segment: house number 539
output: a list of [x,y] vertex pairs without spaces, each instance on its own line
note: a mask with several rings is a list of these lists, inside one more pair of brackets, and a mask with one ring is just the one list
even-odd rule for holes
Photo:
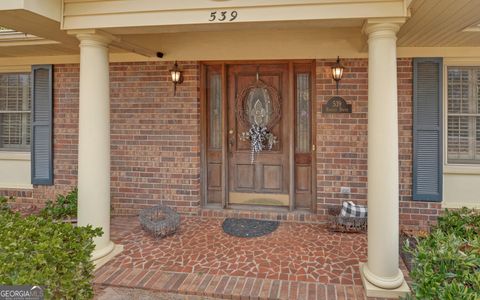
[[238,12],[236,11],[213,11],[215,12],[211,12],[209,20],[210,22],[219,21],[221,22],[226,21],[230,22],[235,20],[238,16]]

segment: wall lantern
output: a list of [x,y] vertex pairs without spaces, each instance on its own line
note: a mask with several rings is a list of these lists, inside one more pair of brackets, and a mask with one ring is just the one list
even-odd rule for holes
[[176,93],[176,86],[177,84],[181,84],[183,82],[183,78],[181,70],[178,67],[178,65],[176,61],[175,62],[173,69],[170,70],[171,79],[174,85],[174,97]]
[[346,102],[346,100],[339,96],[338,97],[338,93],[339,81],[342,79],[344,68],[340,61],[338,56],[336,62],[331,68],[332,76],[336,83],[337,94],[328,100],[328,102],[322,106],[322,112],[330,114],[331,113],[352,113],[352,105]]
[[343,65],[340,62],[340,60],[338,56],[336,62],[331,68],[332,76],[332,77],[336,82],[337,93],[338,95],[338,90],[339,82],[342,78],[344,69]]

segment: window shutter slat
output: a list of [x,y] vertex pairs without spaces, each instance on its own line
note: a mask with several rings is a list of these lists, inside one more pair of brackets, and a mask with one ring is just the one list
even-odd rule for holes
[[53,104],[53,69],[51,65],[34,65],[32,69],[32,131],[31,154],[32,184],[43,185],[53,185],[53,153],[52,148]]
[[443,61],[442,58],[415,58],[414,62],[413,121],[413,200],[422,201],[442,201],[442,183],[443,179],[442,156],[442,76]]

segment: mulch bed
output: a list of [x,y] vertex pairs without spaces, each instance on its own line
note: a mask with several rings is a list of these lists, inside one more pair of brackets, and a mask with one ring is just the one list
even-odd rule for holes
[[403,249],[408,240],[409,247],[414,250],[417,248],[418,240],[427,236],[427,232],[422,230],[414,231],[410,230],[406,230],[401,232],[399,241],[400,243],[399,247],[400,251],[400,255],[407,268],[410,273],[413,267],[413,262],[414,258],[413,255]]
[[222,225],[224,232],[230,235],[238,237],[244,237],[248,238],[255,237],[259,237],[270,233],[276,230],[279,225],[279,221],[271,221],[248,219],[226,218]]

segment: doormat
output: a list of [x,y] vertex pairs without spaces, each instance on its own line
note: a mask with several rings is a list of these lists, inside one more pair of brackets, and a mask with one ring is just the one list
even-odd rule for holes
[[228,218],[224,220],[222,227],[224,232],[230,235],[238,237],[248,237],[246,238],[255,237],[259,237],[270,233],[276,230],[279,225],[279,221],[270,221],[249,219]]

